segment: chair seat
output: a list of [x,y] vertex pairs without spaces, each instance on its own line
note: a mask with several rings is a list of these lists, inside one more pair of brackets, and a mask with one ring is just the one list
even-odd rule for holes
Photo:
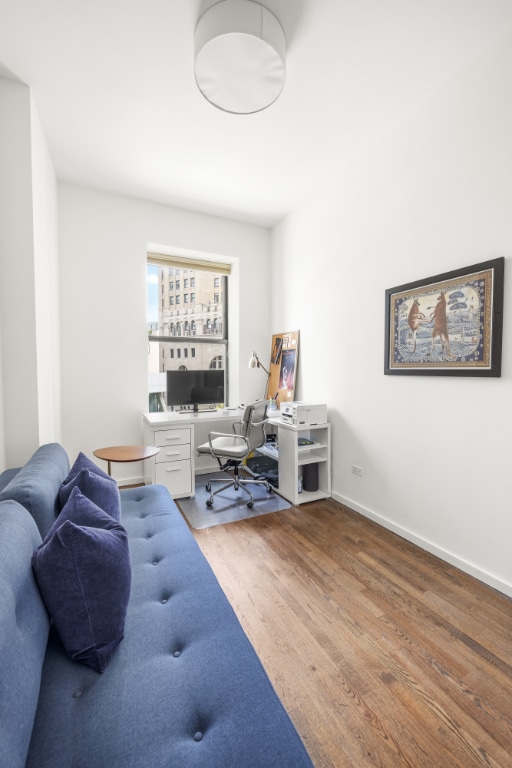
[[247,444],[239,438],[237,439],[234,437],[227,436],[225,437],[219,437],[212,440],[211,447],[209,442],[203,444],[197,448],[198,453],[211,453],[211,448],[213,448],[215,454],[229,458],[242,459],[247,455]]

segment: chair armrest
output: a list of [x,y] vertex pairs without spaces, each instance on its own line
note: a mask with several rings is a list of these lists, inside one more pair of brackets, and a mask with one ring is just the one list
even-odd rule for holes
[[257,427],[267,423],[269,421],[266,418],[259,422],[251,422],[251,427]]

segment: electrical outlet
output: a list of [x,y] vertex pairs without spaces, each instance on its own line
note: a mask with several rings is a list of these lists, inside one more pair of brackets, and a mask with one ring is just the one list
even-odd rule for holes
[[361,466],[356,465],[352,465],[352,473],[357,476],[362,477],[363,475],[363,470]]

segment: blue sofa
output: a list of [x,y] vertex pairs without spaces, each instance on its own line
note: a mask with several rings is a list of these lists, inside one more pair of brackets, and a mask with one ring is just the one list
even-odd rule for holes
[[58,443],[42,446],[19,472],[9,470],[0,475],[0,749],[2,768],[242,768],[312,768],[310,758],[209,566],[165,487],[155,485],[121,491],[121,523],[128,535],[132,580],[124,636],[102,675],[65,654],[60,638],[49,618],[31,567],[31,557],[59,513],[58,490],[69,469],[69,457]]

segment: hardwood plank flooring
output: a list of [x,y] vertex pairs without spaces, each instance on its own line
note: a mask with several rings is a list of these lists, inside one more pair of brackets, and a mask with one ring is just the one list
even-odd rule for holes
[[512,768],[512,600],[331,499],[244,521],[193,532],[257,652],[277,692],[302,737],[316,768],[357,768],[362,765],[383,768]]

